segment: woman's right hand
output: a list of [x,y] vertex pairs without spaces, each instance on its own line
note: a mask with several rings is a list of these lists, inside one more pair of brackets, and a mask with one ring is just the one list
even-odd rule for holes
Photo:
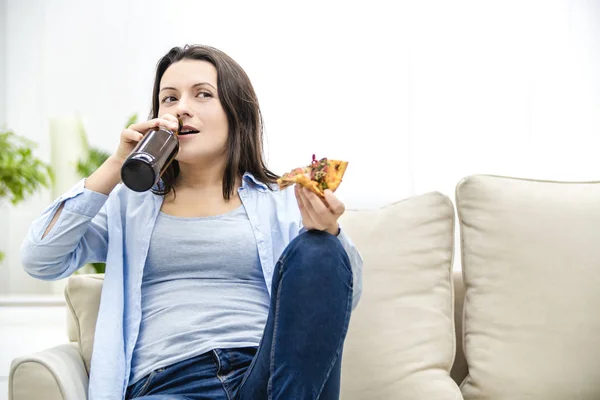
[[143,137],[144,135],[160,126],[173,130],[177,130],[179,127],[179,123],[176,117],[170,114],[164,114],[161,117],[138,123],[133,124],[123,130],[121,134],[118,148],[113,156],[122,163],[131,153],[137,144]]
[[175,130],[179,128],[179,123],[176,117],[166,114],[158,118],[134,124],[123,130],[120,137],[120,142],[118,148],[115,153],[111,156],[93,173],[85,180],[85,187],[91,190],[108,195],[121,180],[121,170],[123,163],[146,133],[160,126]]

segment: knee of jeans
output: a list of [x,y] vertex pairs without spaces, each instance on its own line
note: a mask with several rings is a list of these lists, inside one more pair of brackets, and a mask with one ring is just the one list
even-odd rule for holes
[[322,269],[324,264],[327,265],[349,267],[349,261],[345,250],[337,237],[326,232],[312,230],[303,233],[296,238],[292,244],[294,251],[290,254],[289,258],[296,258],[303,266],[303,270],[310,269],[310,266],[318,266]]
[[316,252],[321,251],[323,252],[340,251],[344,250],[339,239],[335,236],[326,232],[317,230],[309,230],[298,236],[296,239],[298,246],[308,248]]

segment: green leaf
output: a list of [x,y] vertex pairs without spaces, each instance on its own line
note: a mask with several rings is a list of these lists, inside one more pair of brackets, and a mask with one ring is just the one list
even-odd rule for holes
[[132,115],[131,115],[128,119],[125,125],[125,129],[126,128],[135,123],[137,123],[138,117],[137,113]]
[[104,263],[92,263],[91,265],[93,266],[96,272],[96,273],[101,274],[105,273],[106,264]]
[[35,156],[33,151],[36,146],[34,142],[16,134],[10,130],[0,130],[0,172],[0,198],[7,198],[14,205],[22,201],[27,197],[43,187],[49,187],[53,181],[54,177],[50,166],[39,159]]
[[[79,175],[84,178],[89,176],[95,171],[110,157],[110,153],[94,147],[89,147],[88,155],[77,162],[76,168]],[[127,127],[137,122],[138,118],[137,113],[130,116],[126,122],[125,127]],[[85,137],[86,144],[87,142],[87,136],[85,136],[85,131],[82,132]]]
[[106,161],[110,155],[109,153],[104,151],[97,148],[92,147],[89,151],[88,157],[83,159],[79,160],[76,167],[78,174],[82,177],[88,177]]

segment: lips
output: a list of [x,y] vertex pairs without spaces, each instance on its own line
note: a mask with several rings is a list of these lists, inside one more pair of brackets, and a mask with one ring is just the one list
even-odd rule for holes
[[182,136],[195,134],[199,133],[199,131],[193,127],[188,125],[184,125],[181,130],[179,134],[179,136]]

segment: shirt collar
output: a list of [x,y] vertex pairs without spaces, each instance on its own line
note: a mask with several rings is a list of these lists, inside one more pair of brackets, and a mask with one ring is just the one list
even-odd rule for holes
[[249,184],[255,187],[260,191],[264,191],[268,190],[268,189],[267,185],[266,185],[255,178],[251,173],[247,172],[245,172],[242,178],[242,182],[243,180],[242,186],[245,187]]

